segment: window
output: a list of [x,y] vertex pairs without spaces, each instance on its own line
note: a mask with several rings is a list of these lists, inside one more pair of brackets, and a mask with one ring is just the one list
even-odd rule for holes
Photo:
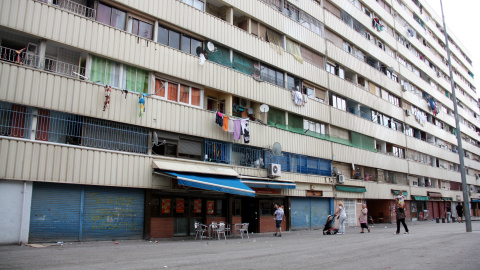
[[124,81],[125,89],[129,90],[130,91],[142,93],[148,93],[148,71],[147,71],[130,66],[126,66],[125,71]]
[[204,11],[204,5],[205,5],[203,1],[197,0],[182,0],[182,2],[186,3],[186,4],[191,6],[199,10]]
[[274,69],[268,66],[261,64],[260,69],[260,75],[262,80],[266,81],[281,87],[284,87],[284,73],[280,71]]
[[[183,84],[167,81],[156,78],[155,81],[156,95],[163,98],[173,101],[200,107],[202,103],[202,90],[198,88],[193,87]],[[158,91],[162,84],[166,85],[162,90]],[[211,104],[212,110],[215,110],[213,104]]]
[[325,125],[325,124],[320,123],[304,119],[303,121],[303,125],[304,133],[308,135],[319,136],[317,135],[322,135],[326,134]]
[[132,25],[131,33],[151,40],[153,35],[153,25],[135,18],[130,17],[130,21]]
[[346,111],[346,99],[340,97],[333,94],[332,95],[332,105],[333,107],[341,110]]
[[94,56],[92,56],[91,73],[90,77],[91,81],[102,84],[106,85],[110,85],[117,88],[123,88],[120,83],[121,69],[121,64],[119,63],[102,58]]
[[332,64],[327,62],[326,67],[326,71],[334,75],[335,75],[335,65]]
[[158,31],[158,35],[157,40],[158,42],[163,44],[174,48],[180,50],[180,46],[181,42],[180,40],[181,34],[179,33],[159,25]]
[[0,136],[7,136],[30,139],[31,128],[33,112],[33,108],[29,107],[13,104],[0,101]]
[[353,54],[353,49],[351,45],[346,42],[343,42],[343,47],[345,51],[351,54]]
[[287,75],[287,89],[292,90],[296,90],[300,91],[301,89],[301,80],[298,78],[294,77],[290,75]]
[[336,70],[337,68],[337,73],[336,76],[337,74],[340,78],[345,79],[345,73],[343,68],[337,65]]
[[187,53],[199,56],[202,50],[202,42],[193,38],[188,37],[182,34],[181,39],[181,50]]
[[125,12],[115,8],[105,5],[101,3],[98,3],[97,17],[97,21],[101,22],[105,24],[109,25],[122,30],[125,30],[126,13]]

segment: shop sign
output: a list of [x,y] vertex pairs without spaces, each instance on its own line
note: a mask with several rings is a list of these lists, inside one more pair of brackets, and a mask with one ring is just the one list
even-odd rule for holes
[[252,188],[256,193],[263,194],[281,194],[281,193],[280,189],[276,189],[262,188]]
[[213,215],[214,213],[214,202],[213,200],[209,200],[206,202],[207,206],[207,214],[209,215]]
[[162,214],[169,214],[170,212],[171,204],[171,200],[169,199],[162,199]]
[[306,192],[307,197],[323,197],[323,191],[307,190],[307,194]]
[[196,214],[201,213],[202,201],[201,199],[194,199],[194,213]]
[[176,201],[176,213],[184,213],[184,199],[182,198],[177,198]]

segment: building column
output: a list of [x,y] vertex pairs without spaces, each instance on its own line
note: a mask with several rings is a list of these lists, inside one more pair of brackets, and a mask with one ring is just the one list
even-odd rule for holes
[[231,24],[233,24],[233,18],[234,20],[233,12],[233,8],[231,7],[228,8],[227,6],[226,13],[226,21]]

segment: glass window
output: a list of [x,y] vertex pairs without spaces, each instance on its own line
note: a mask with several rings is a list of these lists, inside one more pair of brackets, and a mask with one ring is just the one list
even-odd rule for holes
[[174,47],[172,48],[180,49],[180,34],[176,32],[170,30],[169,33],[169,46]]
[[199,56],[202,48],[202,42],[198,40],[191,38],[191,54],[193,54]]
[[100,3],[98,4],[97,17],[97,21],[98,21],[105,24],[110,25],[111,19],[112,8],[109,7]]
[[278,71],[276,73],[277,77],[276,80],[276,84],[281,87],[284,87],[284,77],[282,72]]
[[111,26],[122,30],[126,30],[125,29],[126,13],[120,10],[113,8],[112,9],[112,17]]
[[169,30],[161,26],[159,26],[158,29],[158,36],[157,41],[160,43],[168,46],[169,44],[168,40],[169,36]]
[[[165,97],[166,90],[165,92],[166,83],[165,82],[158,79],[155,79],[155,90],[154,94],[161,97]],[[164,86],[161,90],[162,84],[165,84],[165,88]]]
[[179,101],[183,103],[189,103],[190,91],[190,87],[189,87],[185,85],[180,85],[180,99]]
[[152,39],[153,25],[134,18],[132,20],[132,33],[148,39]]
[[181,50],[188,53],[191,53],[191,45],[190,43],[191,39],[187,37],[182,35],[181,40]]
[[168,83],[168,100],[174,101],[178,101],[178,84],[172,83]]
[[197,88],[193,88],[192,86],[191,91],[191,105],[198,106],[200,106],[201,92],[201,90]]
[[114,87],[120,88],[120,72],[121,66],[119,63],[108,60],[100,57],[92,56],[91,75],[91,81],[102,84],[110,85]]
[[148,71],[129,66],[126,66],[125,74],[126,72],[125,81],[125,87],[127,90],[142,93],[147,93],[148,91]]

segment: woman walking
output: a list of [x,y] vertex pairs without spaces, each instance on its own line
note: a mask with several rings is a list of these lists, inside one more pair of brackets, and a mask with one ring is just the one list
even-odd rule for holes
[[345,234],[345,227],[344,223],[347,217],[346,214],[344,207],[343,202],[341,202],[340,200],[339,205],[337,212],[336,211],[335,215],[338,215],[339,219],[339,233],[337,234]]
[[405,222],[405,213],[402,208],[397,205],[396,210],[397,227],[397,231],[393,234],[399,234],[400,232],[400,224],[401,222],[405,230],[405,233],[403,234],[409,234],[409,231],[407,226]]
[[370,231],[370,230],[367,223],[368,221],[368,209],[367,209],[365,204],[363,204],[362,207],[362,209],[359,216],[359,221],[362,229],[360,233],[364,233],[364,229],[367,229],[369,233]]

